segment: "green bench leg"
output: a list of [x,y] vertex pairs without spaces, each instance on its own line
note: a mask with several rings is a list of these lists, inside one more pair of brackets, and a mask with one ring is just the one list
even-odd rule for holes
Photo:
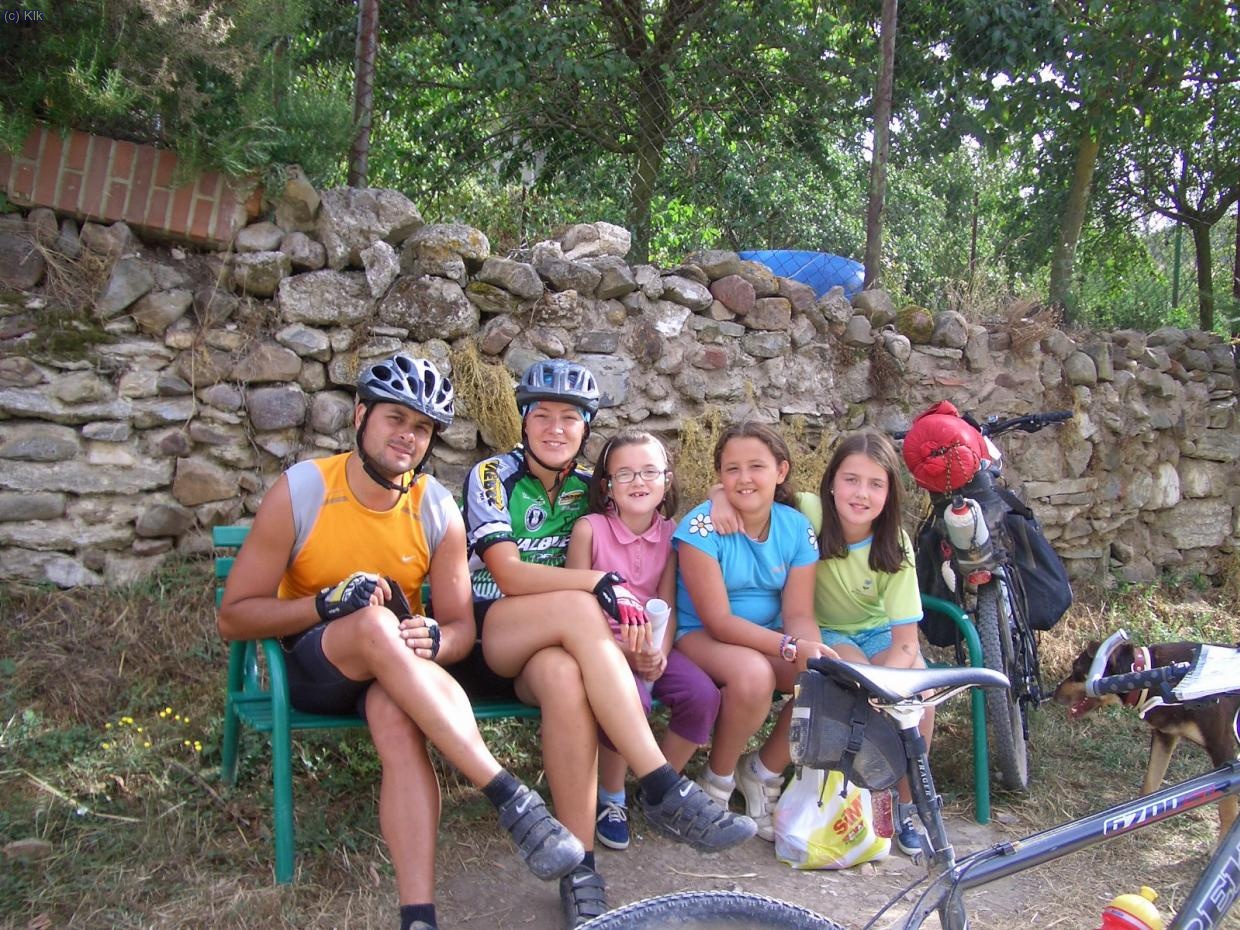
[[[974,781],[976,820],[979,824],[988,824],[991,818],[990,786],[984,693],[980,688],[972,688],[971,693],[971,706],[973,735]],[[951,617],[956,624],[965,642],[970,666],[977,668],[984,667],[979,637],[973,624],[959,606],[951,602],[928,595],[922,595],[923,609],[931,609]]]
[[[287,684],[282,656],[267,656],[267,663],[272,695],[272,720],[271,743],[273,766],[273,801],[275,876],[277,884],[286,884],[292,881],[295,868],[295,847],[292,778],[292,756],[290,714]],[[278,650],[279,646],[269,639],[263,644],[267,651]]]
[[229,661],[225,694],[226,698],[221,747],[221,758],[220,777],[223,784],[234,785],[236,781],[238,760],[238,747],[240,731],[240,722],[231,695],[240,691],[242,687],[245,658],[246,644],[242,642],[233,642],[230,648]]

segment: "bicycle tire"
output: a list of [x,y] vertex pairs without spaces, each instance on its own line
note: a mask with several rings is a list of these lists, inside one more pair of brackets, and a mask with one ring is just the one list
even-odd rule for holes
[[766,896],[742,892],[718,891],[693,891],[665,895],[636,902],[608,912],[581,925],[579,930],[845,930],[842,926],[810,910]]
[[[1005,689],[985,689],[987,721],[990,732],[990,755],[999,771],[1001,785],[1006,789],[1022,791],[1028,789],[1028,753],[1024,729],[1024,713],[1012,687]],[[995,580],[979,588],[977,598],[977,628],[986,667],[1001,672],[1014,684],[1020,680],[1015,661],[1010,602],[1001,605],[1000,600],[1007,597],[999,581]]]

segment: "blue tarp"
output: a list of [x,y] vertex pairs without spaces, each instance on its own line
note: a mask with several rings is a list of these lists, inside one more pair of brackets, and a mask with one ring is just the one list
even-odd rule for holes
[[842,286],[846,296],[850,298],[862,289],[864,281],[864,266],[854,260],[824,252],[789,250],[757,250],[739,252],[741,258],[760,262],[768,266],[776,275],[798,281],[814,288],[816,296],[820,297],[836,285]]

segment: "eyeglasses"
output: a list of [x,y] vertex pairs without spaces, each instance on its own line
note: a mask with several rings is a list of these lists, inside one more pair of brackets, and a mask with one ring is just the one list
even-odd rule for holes
[[626,468],[619,469],[608,477],[610,481],[620,484],[630,484],[638,477],[649,484],[669,474],[670,471],[649,467],[636,472]]

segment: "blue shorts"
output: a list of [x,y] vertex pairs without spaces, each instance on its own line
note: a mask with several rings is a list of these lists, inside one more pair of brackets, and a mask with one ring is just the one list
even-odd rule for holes
[[861,650],[868,659],[872,659],[876,655],[890,648],[893,642],[892,631],[890,626],[876,628],[859,631],[851,635],[823,628],[819,628],[822,642],[829,647],[834,647],[838,645],[851,645]]

